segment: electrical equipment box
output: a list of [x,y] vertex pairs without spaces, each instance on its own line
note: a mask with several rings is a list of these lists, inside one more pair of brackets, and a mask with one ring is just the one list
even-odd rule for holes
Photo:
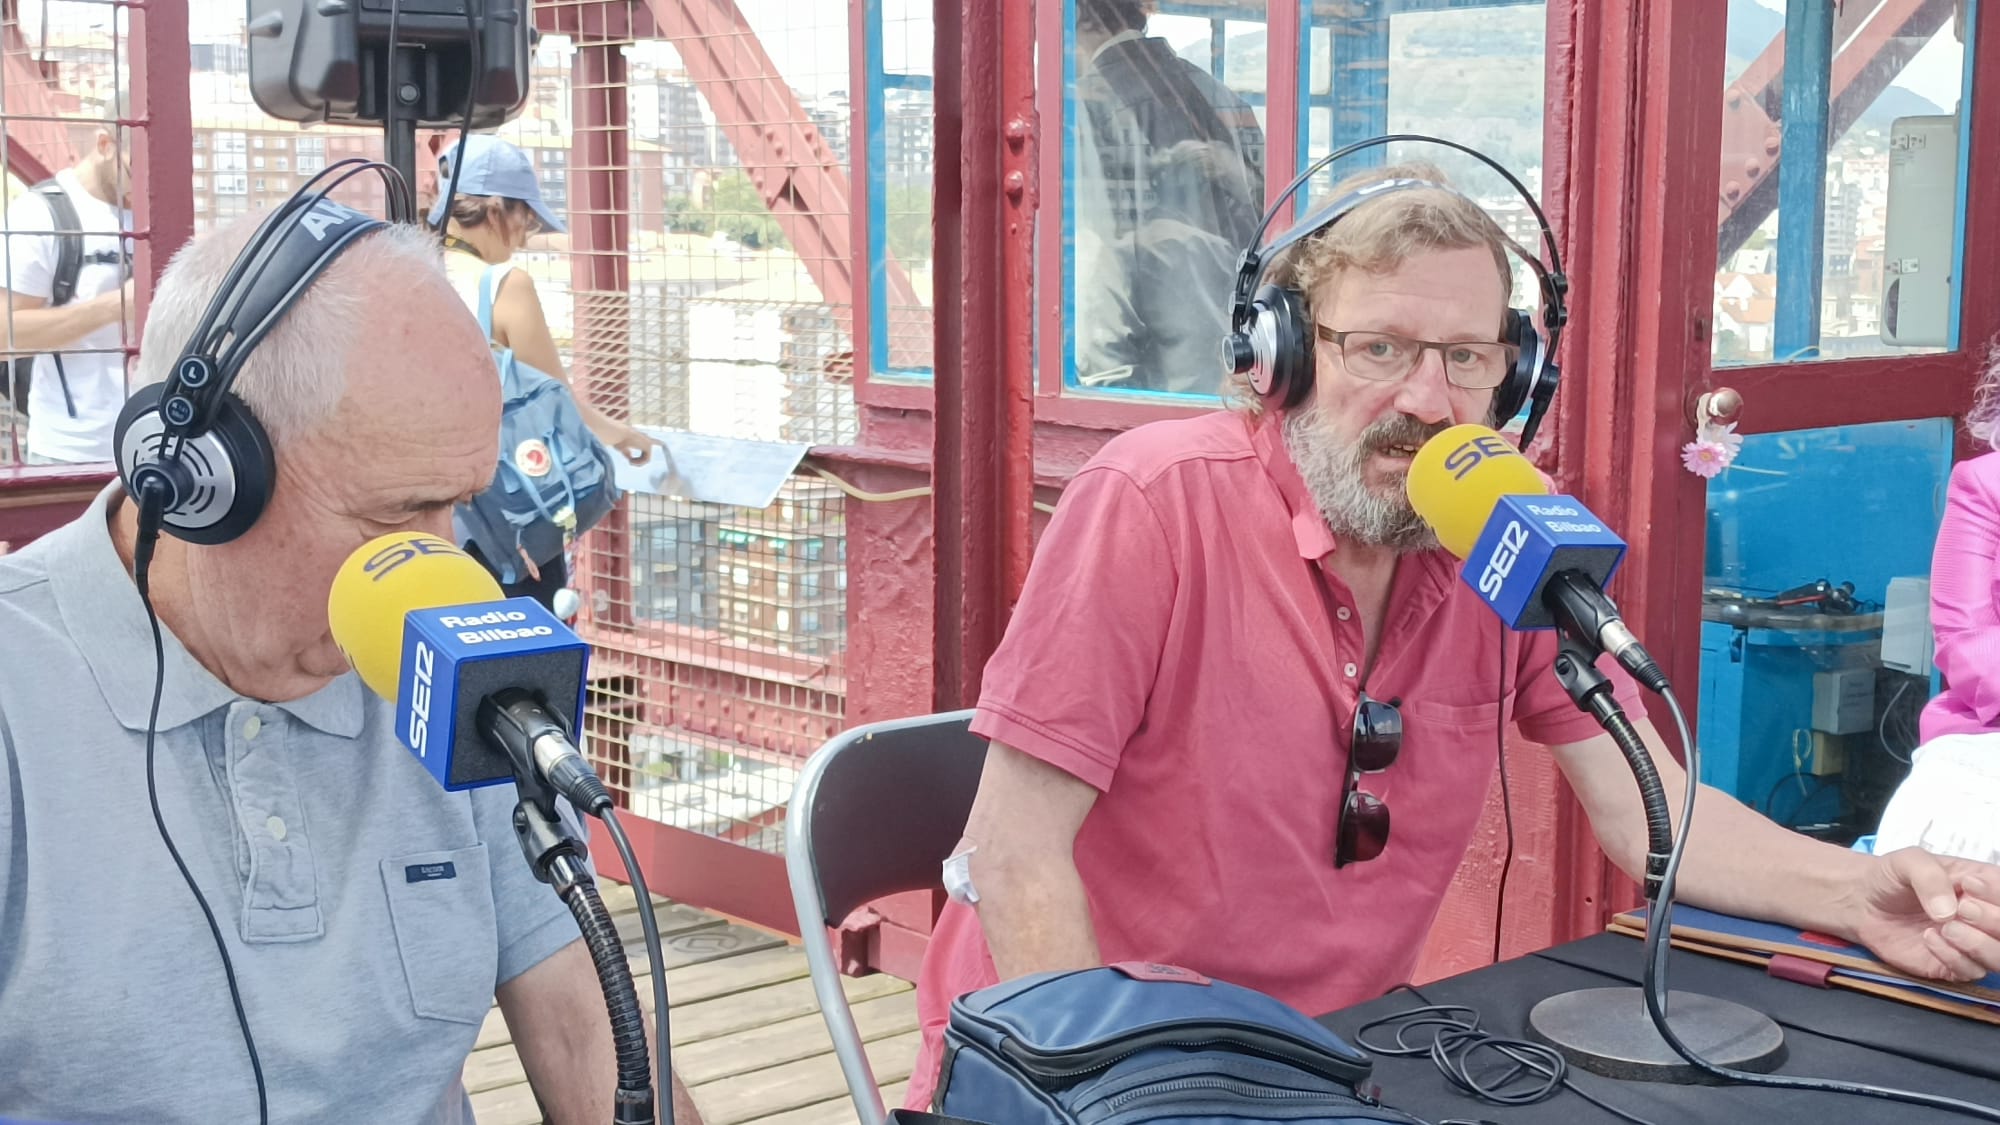
[[1951,314],[1955,304],[1956,216],[1958,212],[1958,125],[1956,116],[1899,117],[1891,124],[1884,253],[1884,288],[1881,304],[1881,340],[1903,346],[1951,347]]
[[1812,710],[1812,730],[1834,734],[1859,733],[1873,727],[1875,675],[1872,667],[1860,667],[1816,672],[1813,677]]
[[1896,577],[1889,580],[1884,606],[1881,661],[1884,666],[1928,679],[1932,672],[1934,639],[1929,618],[1929,577]]

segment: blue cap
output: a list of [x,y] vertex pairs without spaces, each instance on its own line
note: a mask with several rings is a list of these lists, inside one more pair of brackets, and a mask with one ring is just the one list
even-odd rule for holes
[[453,191],[464,196],[496,196],[519,200],[528,205],[545,229],[554,233],[564,233],[567,227],[542,199],[533,162],[521,149],[491,134],[473,134],[465,137],[462,169],[450,168],[450,161],[459,154],[455,143],[440,152],[440,171],[445,177],[438,200],[429,216],[433,227],[442,219],[446,195]]

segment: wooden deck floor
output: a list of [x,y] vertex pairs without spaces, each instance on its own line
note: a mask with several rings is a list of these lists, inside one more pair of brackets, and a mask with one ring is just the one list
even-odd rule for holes
[[[656,898],[656,910],[668,975],[673,1062],[709,1125],[850,1125],[857,1121],[811,989],[803,950],[783,938]],[[914,992],[906,981],[879,975],[844,982],[878,1080],[890,1107],[899,1103],[919,1041]],[[498,1009],[489,1013],[463,1075],[480,1125],[536,1125],[542,1120]],[[606,882],[599,884],[625,942],[643,1006],[651,1013],[651,981],[636,904],[629,887]]]

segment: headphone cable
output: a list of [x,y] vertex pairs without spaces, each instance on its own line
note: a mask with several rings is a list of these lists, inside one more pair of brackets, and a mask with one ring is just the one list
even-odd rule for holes
[[1700,751],[1677,697],[1670,687],[1658,693],[1672,715],[1683,748],[1685,780],[1684,801],[1670,854],[1647,918],[1645,941],[1645,965],[1641,986],[1645,1007],[1655,1030],[1675,1054],[1708,1077],[1730,1084],[1860,1096],[1929,1107],[2000,1123],[2000,1109],[1944,1095],[1849,1081],[1749,1072],[1718,1064],[1698,1054],[1677,1036],[1669,1021],[1667,1008],[1671,918],[1677,875],[1693,823],[1693,808],[1700,782]]
[[[462,9],[467,23],[470,72],[462,126],[450,161],[448,177],[441,174],[440,179],[444,192],[438,220],[434,230],[441,235],[447,230],[456,193],[458,175],[462,167],[467,138],[472,130],[474,118],[477,109],[476,92],[483,60],[480,30],[473,13],[473,5],[465,4]],[[419,225],[429,227],[428,216],[418,216]]]
[[205,918],[223,966],[234,1012],[252,1068],[258,1100],[258,1121],[263,1125],[269,1122],[268,1092],[260,1059],[249,1024],[232,961],[216,917],[189,870],[166,825],[159,802],[155,770],[157,725],[164,689],[164,648],[161,626],[151,598],[150,567],[159,536],[165,501],[166,483],[150,476],[140,482],[138,498],[138,533],[134,549],[134,580],[149,622],[155,658],[155,676],[145,740],[145,766],[148,796],[153,820],[162,841]]
[[[1446,1082],[1463,1095],[1491,1104],[1516,1107],[1539,1104],[1566,1090],[1599,1108],[1634,1125],[1653,1125],[1649,1120],[1604,1101],[1577,1084],[1566,1058],[1556,1049],[1537,1042],[1495,1034],[1481,1026],[1482,1014],[1470,1005],[1433,1003],[1413,986],[1404,983],[1389,991],[1407,991],[1423,1005],[1369,1020],[1355,1031],[1353,1043],[1372,1054],[1389,1058],[1428,1057]],[[1382,1029],[1391,1036],[1391,1042],[1370,1041],[1369,1034]],[[1411,1032],[1430,1029],[1429,1041],[1409,1039]],[[1498,1057],[1490,1063],[1480,1064],[1481,1051]]]
[[1515,851],[1515,839],[1510,787],[1505,750],[1506,656],[1506,639],[1509,631],[1504,620],[1499,620],[1500,662],[1498,672],[1498,697],[1495,704],[1496,752],[1503,809],[1503,820],[1505,832],[1505,849],[1495,908],[1492,963],[1498,964],[1501,959],[1506,904],[1505,899]]

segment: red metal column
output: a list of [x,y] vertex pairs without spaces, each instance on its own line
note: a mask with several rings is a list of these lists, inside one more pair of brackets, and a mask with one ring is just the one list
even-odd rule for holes
[[135,189],[132,193],[136,247],[134,262],[141,324],[151,288],[173,254],[193,236],[192,127],[188,58],[189,18],[187,5],[177,0],[153,0],[130,6],[129,82],[133,97],[130,143]]
[[975,703],[984,663],[997,644],[1028,567],[1032,503],[1032,266],[1034,201],[1033,4],[973,0],[939,0],[935,6],[938,169],[935,182],[936,384],[934,491],[937,675],[934,701],[940,711]]
[[[570,245],[573,303],[572,384],[615,417],[627,415],[630,382],[629,289],[630,172],[626,59],[618,39],[590,35],[591,28],[581,28],[572,68],[573,132],[570,162]],[[575,584],[591,606],[591,621],[601,626],[631,626],[630,531],[626,506],[619,506],[589,534]],[[599,34],[616,35],[620,29],[610,28]]]
[[[1573,282],[1569,402],[1560,420],[1560,482],[1620,530],[1633,547],[1613,589],[1629,622],[1663,663],[1692,719],[1699,671],[1699,606],[1704,540],[1683,530],[1697,526],[1706,501],[1703,480],[1671,470],[1686,425],[1687,391],[1708,373],[1712,280],[1718,264],[1712,204],[1718,190],[1719,103],[1714,94],[1724,83],[1726,29],[1710,3],[1687,0],[1571,0],[1579,64],[1569,93],[1577,120],[1593,123],[1572,136],[1567,165],[1576,172],[1569,194],[1569,271]],[[1558,902],[1567,936],[1598,929],[1611,909],[1636,901],[1634,886],[1604,860],[1579,808],[1565,798],[1569,840],[1558,860]],[[1655,724],[1670,732],[1672,724],[1656,709]]]
[[[1304,51],[1301,40],[1303,4],[1298,0],[1268,0],[1268,26],[1265,171],[1266,207],[1299,171],[1300,131],[1309,119],[1307,109],[1299,104],[1301,59]],[[1276,219],[1274,234],[1288,227],[1304,199],[1295,199],[1292,211]]]

